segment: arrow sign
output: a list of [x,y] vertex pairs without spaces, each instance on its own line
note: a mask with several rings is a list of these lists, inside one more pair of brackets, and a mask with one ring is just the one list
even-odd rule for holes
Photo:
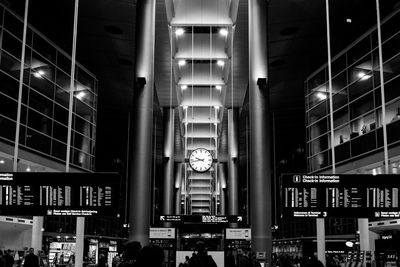
[[160,216],[160,221],[165,221],[165,216]]
[[237,222],[242,222],[243,221],[243,217],[242,216],[238,216],[237,218]]

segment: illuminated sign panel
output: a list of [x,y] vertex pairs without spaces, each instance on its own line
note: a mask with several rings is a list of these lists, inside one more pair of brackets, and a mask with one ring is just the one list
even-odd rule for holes
[[284,174],[281,180],[281,199],[283,216],[292,217],[347,217],[370,218],[400,218],[399,196],[400,184],[400,175],[343,175],[315,174],[311,175],[301,174]]
[[117,195],[119,191],[120,183],[120,175],[113,173],[53,173],[45,172],[41,173],[37,172],[32,173],[28,172],[21,173],[0,173],[0,215],[59,216],[116,216],[118,209],[118,202]]

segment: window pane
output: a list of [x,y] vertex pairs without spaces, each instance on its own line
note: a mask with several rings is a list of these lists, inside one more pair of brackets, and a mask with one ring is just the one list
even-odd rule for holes
[[0,114],[4,116],[8,117],[14,120],[18,119],[17,118],[17,101],[10,98],[2,94],[0,94]]
[[34,149],[45,153],[50,154],[51,139],[48,137],[31,129],[28,128],[27,132],[27,136],[26,145],[29,147]]
[[51,136],[52,120],[46,117],[31,109],[29,109],[28,112],[28,126],[42,133]]
[[1,92],[15,99],[18,99],[18,89],[19,83],[15,78],[11,77],[3,72],[1,70],[0,73],[0,92]]
[[9,140],[14,141],[16,130],[16,123],[2,116],[0,116],[0,137],[2,137]]

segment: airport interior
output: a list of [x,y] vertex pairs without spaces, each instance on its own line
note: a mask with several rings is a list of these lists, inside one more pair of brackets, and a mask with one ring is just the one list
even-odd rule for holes
[[[69,266],[106,266],[221,267],[352,266],[390,267],[400,265],[400,0],[23,0],[0,0],[0,266]],[[140,244],[136,257],[130,251]]]

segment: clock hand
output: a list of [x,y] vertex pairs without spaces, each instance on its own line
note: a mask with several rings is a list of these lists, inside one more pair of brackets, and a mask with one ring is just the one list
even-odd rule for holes
[[204,159],[196,158],[196,161],[204,161]]

